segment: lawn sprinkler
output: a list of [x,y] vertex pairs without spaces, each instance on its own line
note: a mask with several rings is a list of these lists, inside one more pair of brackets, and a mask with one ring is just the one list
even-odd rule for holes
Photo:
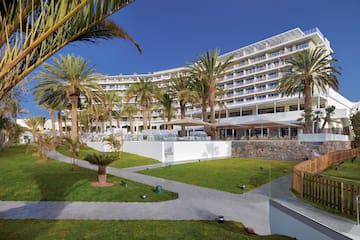
[[224,216],[218,216],[218,223],[224,223]]
[[147,195],[146,194],[142,194],[141,197],[143,200],[147,198]]

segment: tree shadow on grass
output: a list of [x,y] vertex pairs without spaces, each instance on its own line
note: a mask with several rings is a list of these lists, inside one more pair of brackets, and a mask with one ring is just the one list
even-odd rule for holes
[[[0,239],[4,237],[4,239],[24,239],[23,236],[27,239],[36,239],[41,236],[48,234],[55,225],[56,221],[49,221],[58,218],[69,203],[67,202],[67,196],[77,189],[82,184],[90,184],[89,181],[96,179],[96,171],[92,174],[83,170],[79,170],[76,172],[58,170],[57,172],[53,172],[33,172],[32,175],[40,192],[39,195],[40,201],[28,202],[19,202],[15,205],[9,205],[8,210],[0,212],[0,219],[22,219],[22,221],[8,221],[3,223],[13,227],[13,233],[11,229],[0,231],[1,234]],[[39,219],[50,220],[45,222],[42,222],[38,232],[34,231],[30,231],[31,225],[36,224],[36,220],[29,220],[31,219]]]

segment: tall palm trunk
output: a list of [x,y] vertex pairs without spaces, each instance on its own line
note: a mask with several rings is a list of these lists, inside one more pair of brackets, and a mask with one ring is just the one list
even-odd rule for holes
[[96,126],[95,132],[98,133],[99,133],[99,120],[100,122],[99,117],[99,112],[97,108],[95,108],[95,123],[96,121],[95,126],[96,124],[95,128]]
[[51,118],[52,132],[53,137],[52,142],[54,145],[56,140],[56,136],[55,121],[56,121],[55,118],[55,113],[54,109],[51,108],[49,109]]
[[[167,118],[167,122],[170,122],[172,117],[171,118],[171,113],[168,113]],[[171,130],[172,129],[172,125],[170,124],[167,125],[167,130]]]
[[108,110],[109,116],[109,123],[110,127],[109,125],[110,129],[111,134],[113,132],[112,123],[112,108],[110,105]]
[[304,103],[305,121],[305,133],[312,133],[312,124],[311,115],[312,110],[311,91],[311,87],[309,84],[305,84],[304,89]]
[[146,130],[148,129],[148,107],[147,109],[148,105],[146,99],[144,99],[142,100],[143,116],[143,129]]
[[208,121],[207,106],[206,100],[202,100],[201,109],[202,107],[202,117],[204,122],[207,122]]
[[135,133],[134,132],[134,122],[132,114],[129,114],[128,117],[129,117],[130,129],[131,134]]
[[61,140],[62,137],[62,120],[61,113],[60,109],[57,113],[58,122],[59,134]]
[[77,110],[78,98],[79,96],[75,94],[73,94],[71,95],[71,99],[72,111],[71,109],[72,115],[72,119],[71,136],[74,141],[78,136],[78,121]]
[[[215,124],[215,113],[214,109],[215,101],[215,90],[216,90],[215,86],[211,86],[210,88],[209,86],[209,99],[210,115],[210,119],[212,124]],[[211,137],[214,141],[216,133],[216,129],[214,125],[212,125],[211,128]]]
[[[180,101],[180,117],[181,119],[185,119],[185,105],[183,101]],[[181,137],[185,137],[186,135],[186,129],[184,125],[182,125],[181,128],[181,134],[180,132]]]

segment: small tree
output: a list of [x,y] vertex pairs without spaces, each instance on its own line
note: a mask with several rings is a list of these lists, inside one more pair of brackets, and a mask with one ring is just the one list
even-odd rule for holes
[[69,152],[71,153],[72,159],[72,171],[74,171],[76,170],[77,162],[77,158],[78,158],[81,145],[79,138],[77,137],[74,139],[70,137],[63,137],[63,144],[69,148]]
[[354,138],[354,145],[355,147],[359,147],[360,145],[360,112],[357,112],[357,113],[353,115],[350,117],[352,128],[354,132],[355,137]]
[[333,121],[332,116],[335,112],[336,107],[334,106],[330,106],[326,108],[325,109],[325,114],[326,114],[324,118],[324,121],[322,126],[321,131],[323,131],[326,125],[327,124],[331,123]]
[[94,183],[93,184],[93,185],[98,186],[111,186],[114,184],[112,183],[107,183],[106,180],[107,177],[106,172],[106,167],[111,163],[117,160],[118,156],[114,154],[108,153],[102,153],[100,154],[89,154],[83,159],[90,163],[98,166],[98,182]]
[[121,148],[122,144],[122,141],[116,138],[117,137],[113,134],[111,134],[104,140],[108,143],[107,144],[111,146],[113,152],[117,153],[118,157],[120,157]]

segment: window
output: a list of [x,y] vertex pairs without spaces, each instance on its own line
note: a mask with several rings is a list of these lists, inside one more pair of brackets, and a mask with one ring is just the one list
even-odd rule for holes
[[241,70],[236,72],[236,76],[241,76],[245,73],[243,72],[245,71]]
[[276,112],[285,112],[285,107],[283,106],[278,106],[280,107],[276,107]]
[[269,99],[270,98],[274,98],[278,97],[278,93],[270,93],[272,94],[268,94]]
[[256,99],[261,100],[266,99],[266,95],[260,95],[256,97],[258,98]]
[[269,83],[268,86],[269,89],[275,89],[277,87],[278,83],[276,82],[271,82],[273,83]]
[[250,74],[256,71],[255,67],[251,68],[246,70],[246,74]]
[[290,105],[289,107],[289,111],[297,111],[298,109],[298,105]]
[[243,94],[243,89],[237,89],[235,90],[238,95]]
[[240,116],[240,112],[230,112],[229,116],[230,114],[230,117],[233,117]]
[[266,80],[266,76],[267,75],[264,74],[256,76],[256,80],[259,81]]
[[256,57],[254,60],[254,62],[257,62],[265,59],[267,57],[264,55],[263,55]]
[[258,109],[258,114],[275,113],[274,112],[274,108],[267,108],[263,109]]
[[266,86],[264,83],[263,85],[259,85],[255,88],[257,88],[257,91],[262,91],[266,90]]
[[254,91],[254,87],[248,87],[250,88],[246,88],[246,92],[249,93],[253,93]]
[[296,46],[297,51],[298,50],[303,49],[309,47],[309,43],[307,42],[300,44]]
[[266,69],[266,64],[259,66],[255,69],[258,71],[261,71]]
[[278,72],[272,72],[268,74],[269,79],[275,78],[278,77]]
[[244,80],[236,80],[236,84],[239,85],[243,85],[244,84]]
[[250,77],[252,78],[247,78],[246,81],[247,84],[255,82],[254,81],[254,77]]
[[254,97],[250,97],[246,98],[246,100],[247,102],[255,100],[254,99]]
[[235,101],[238,103],[240,103],[244,101],[244,99],[242,98],[237,98]]
[[241,112],[243,113],[242,114],[243,116],[252,115],[252,110],[245,110]]

